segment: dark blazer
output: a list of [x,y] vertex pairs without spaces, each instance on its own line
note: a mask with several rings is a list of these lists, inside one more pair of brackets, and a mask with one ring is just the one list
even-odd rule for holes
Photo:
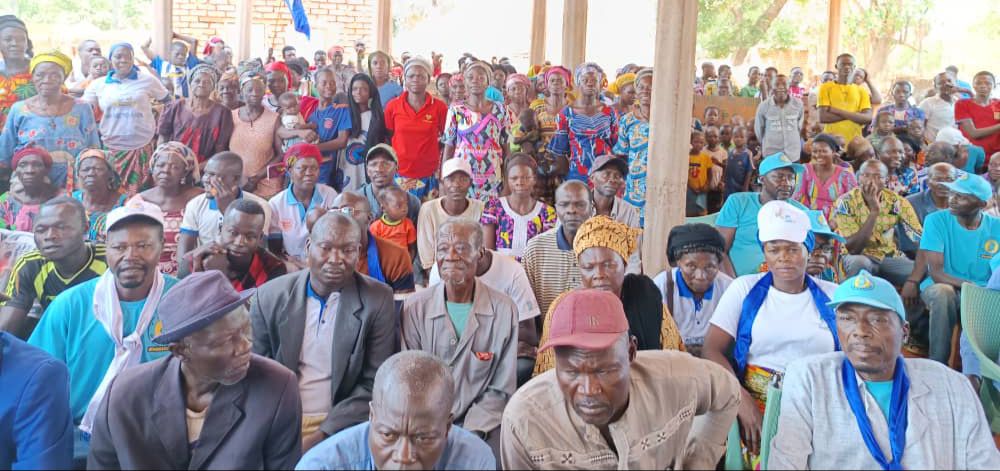
[[[369,403],[376,370],[390,356],[399,350],[397,323],[393,300],[393,293],[389,286],[364,275],[353,273],[341,291],[338,309],[334,318],[333,364],[331,372],[332,404],[328,415],[320,427],[323,432],[331,436],[341,430],[369,419]],[[308,270],[303,270],[271,280],[260,287],[252,298],[250,311],[253,328],[253,352],[272,358],[298,374],[299,365],[306,320]]]
[[219,386],[209,406],[197,447],[190,451],[187,436],[186,410],[179,359],[171,356],[124,370],[110,385],[94,423],[87,469],[292,469],[301,457],[301,405],[296,376],[276,362],[253,354],[246,378],[232,386]]

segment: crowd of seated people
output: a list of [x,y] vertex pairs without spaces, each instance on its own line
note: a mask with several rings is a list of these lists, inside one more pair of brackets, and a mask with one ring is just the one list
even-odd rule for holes
[[[998,469],[996,379],[986,362],[998,360],[969,319],[1000,327],[1000,111],[992,72],[978,72],[967,85],[950,69],[938,74],[924,100],[908,81],[895,80],[885,94],[848,53],[808,84],[802,69],[752,68],[741,88],[727,65],[703,64],[690,93],[717,98],[692,122],[685,207],[691,221],[671,228],[664,247],[668,267],[643,266],[642,232],[657,206],[678,202],[646,200],[654,69],[630,64],[614,72],[590,61],[572,68],[541,63],[520,74],[506,59],[484,61],[466,53],[449,74],[440,55],[396,57],[363,46],[315,51],[312,65],[288,46],[276,57],[239,61],[218,36],[199,51],[197,38],[176,34],[167,57],[131,44],[84,41],[74,54],[32,50],[28,26],[12,14],[0,16],[0,79],[15,86],[0,89],[0,171],[11,175],[0,192],[0,243],[20,234],[35,245],[10,258],[0,309],[0,468],[29,469],[391,469],[711,469],[731,460],[753,468]],[[731,96],[758,104],[754,116],[731,115],[724,103]]]

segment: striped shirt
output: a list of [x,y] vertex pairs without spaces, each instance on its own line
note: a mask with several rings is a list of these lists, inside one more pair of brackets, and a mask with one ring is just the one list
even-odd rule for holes
[[572,244],[566,240],[561,230],[561,224],[554,228],[540,234],[531,239],[527,244],[522,261],[531,286],[539,306],[540,312],[547,312],[551,303],[563,292],[579,287],[581,283],[581,276],[576,256],[572,249]]
[[103,274],[108,268],[105,259],[105,246],[101,244],[84,244],[89,254],[87,262],[75,273],[65,276],[59,272],[54,262],[46,258],[37,250],[27,252],[16,261],[13,268],[4,293],[9,299],[4,306],[26,310],[30,310],[36,298],[44,311],[55,297],[67,289],[88,280],[96,278]]

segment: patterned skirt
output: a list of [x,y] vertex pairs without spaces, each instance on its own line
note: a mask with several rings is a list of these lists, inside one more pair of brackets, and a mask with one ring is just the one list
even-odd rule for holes
[[123,193],[129,198],[153,186],[150,162],[156,144],[155,139],[149,143],[139,148],[131,150],[108,150],[109,161],[121,179]]

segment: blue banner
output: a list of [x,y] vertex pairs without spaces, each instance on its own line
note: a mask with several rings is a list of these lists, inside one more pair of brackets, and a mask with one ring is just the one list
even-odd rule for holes
[[293,20],[294,28],[296,31],[306,35],[307,39],[311,39],[310,36],[311,32],[310,27],[305,9],[301,0],[285,0],[285,2],[288,7]]

